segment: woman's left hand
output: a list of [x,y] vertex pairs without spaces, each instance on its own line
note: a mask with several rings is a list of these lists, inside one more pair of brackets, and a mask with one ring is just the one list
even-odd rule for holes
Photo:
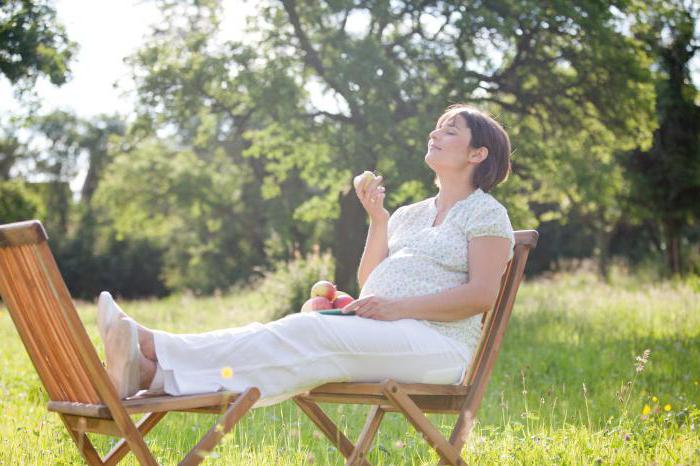
[[341,310],[344,312],[355,311],[356,315],[365,318],[388,321],[398,320],[403,318],[400,311],[399,300],[381,297],[373,295],[369,295],[362,298],[352,301]]

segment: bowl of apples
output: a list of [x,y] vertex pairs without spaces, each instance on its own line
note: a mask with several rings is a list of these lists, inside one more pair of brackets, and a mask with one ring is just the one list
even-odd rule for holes
[[310,291],[310,298],[302,305],[301,312],[317,312],[329,315],[355,315],[353,311],[344,313],[340,310],[355,299],[350,294],[338,290],[336,285],[329,281],[325,280],[320,280],[313,285]]

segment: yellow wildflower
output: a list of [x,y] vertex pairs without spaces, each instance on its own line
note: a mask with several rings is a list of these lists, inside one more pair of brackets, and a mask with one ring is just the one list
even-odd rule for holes
[[664,406],[664,410],[666,411],[670,411],[672,408],[671,404],[667,404]]
[[645,404],[642,410],[642,415],[646,416],[647,415],[651,412],[651,410],[650,406]]
[[658,398],[655,396],[653,396],[652,399],[652,401],[656,403],[657,401],[658,403]]
[[231,367],[226,366],[226,367],[221,368],[221,369],[220,373],[222,378],[227,379],[231,378],[233,375],[233,371]]

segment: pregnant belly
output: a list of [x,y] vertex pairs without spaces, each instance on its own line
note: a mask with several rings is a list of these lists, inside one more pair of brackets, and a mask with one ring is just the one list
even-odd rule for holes
[[360,293],[360,298],[370,295],[380,296],[390,298],[398,298],[431,294],[466,283],[466,274],[445,269],[440,264],[428,257],[415,255],[403,255],[395,254],[384,259],[372,272],[368,277]]

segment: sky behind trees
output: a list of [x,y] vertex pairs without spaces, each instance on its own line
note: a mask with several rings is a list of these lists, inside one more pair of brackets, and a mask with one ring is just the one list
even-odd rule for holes
[[[42,102],[42,108],[47,111],[58,108],[74,111],[78,115],[85,118],[102,113],[118,112],[125,115],[133,109],[133,98],[127,94],[132,88],[129,70],[122,59],[134,52],[142,43],[150,25],[159,22],[160,14],[155,2],[140,0],[116,1],[106,0],[56,0],[57,17],[66,27],[69,37],[81,46],[72,65],[72,80],[60,87],[53,86],[44,76],[37,81],[37,93]],[[255,8],[252,0],[224,0],[223,39],[241,39],[245,16]],[[14,114],[20,104],[13,98],[11,87],[6,79],[0,76],[0,109],[4,115],[9,108]],[[696,87],[700,87],[700,53],[691,63],[691,76]],[[356,18],[358,28],[362,27],[360,18]]]
[[[70,65],[72,72],[72,79],[61,87],[54,86],[43,76],[37,82],[37,93],[42,102],[42,107],[46,112],[56,108],[74,111],[77,115],[86,118],[100,114],[116,112],[127,115],[133,108],[133,98],[122,93],[132,90],[130,71],[122,59],[131,54],[143,43],[151,25],[159,21],[160,13],[155,2],[140,0],[113,1],[109,0],[56,0],[57,19],[65,25],[69,37],[81,46],[75,59]],[[244,23],[244,14],[252,8],[252,1],[228,0],[223,2],[225,10],[223,21],[226,38],[240,38]],[[22,106],[13,97],[11,86],[4,77],[0,77],[0,109],[6,114],[8,109],[15,114]]]

